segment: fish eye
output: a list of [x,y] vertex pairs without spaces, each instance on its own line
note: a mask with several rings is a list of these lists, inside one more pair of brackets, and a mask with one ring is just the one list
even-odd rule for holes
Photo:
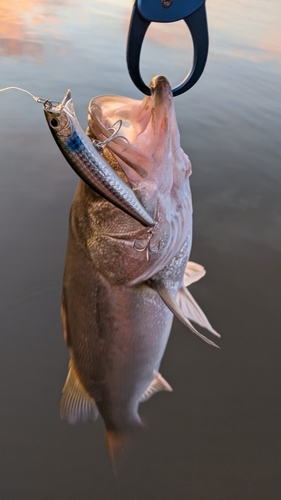
[[59,124],[58,120],[56,118],[52,118],[50,122],[51,126],[54,128],[56,128]]

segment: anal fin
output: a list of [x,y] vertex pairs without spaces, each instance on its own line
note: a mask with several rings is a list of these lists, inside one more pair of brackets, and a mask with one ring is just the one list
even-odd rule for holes
[[70,359],[69,366],[69,370],[63,390],[60,408],[60,412],[61,418],[65,418],[70,424],[74,424],[80,421],[96,420],[98,416],[98,411],[94,399],[90,397],[82,385],[76,373],[72,359]]
[[156,373],[156,375],[145,391],[142,395],[139,402],[143,402],[149,400],[147,399],[151,398],[154,393],[165,390],[166,391],[170,391],[170,393],[173,389],[168,383],[162,376],[160,373]]

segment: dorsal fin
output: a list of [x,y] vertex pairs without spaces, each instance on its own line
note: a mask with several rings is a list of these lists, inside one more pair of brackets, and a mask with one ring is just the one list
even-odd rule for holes
[[80,421],[86,422],[88,420],[95,420],[98,416],[98,411],[94,399],[90,397],[82,385],[77,375],[71,358],[70,358],[68,375],[63,390],[60,409],[61,418],[66,418],[70,424],[74,424]]
[[194,333],[198,336],[205,342],[217,348],[220,347],[196,330],[192,324],[187,317],[186,318],[178,305],[165,286],[161,281],[153,281],[152,279],[148,282],[152,287],[152,288],[156,290],[164,302],[174,315],[186,326]]
[[155,377],[149,385],[148,387],[142,395],[139,402],[143,402],[148,400],[155,393],[159,391],[163,391],[163,390],[172,392],[171,391],[173,390],[171,386],[168,383],[162,376],[160,373],[157,373]]

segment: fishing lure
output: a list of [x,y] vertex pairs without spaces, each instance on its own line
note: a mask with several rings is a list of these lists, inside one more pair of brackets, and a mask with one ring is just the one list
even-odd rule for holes
[[128,182],[126,182],[118,176],[114,170],[101,155],[104,149],[110,141],[123,139],[128,140],[125,137],[118,134],[123,122],[118,121],[119,128],[115,129],[116,121],[107,131],[114,131],[104,141],[90,140],[82,129],[75,114],[70,89],[61,103],[38,97],[26,90],[18,87],[8,87],[0,90],[3,91],[14,89],[19,90],[28,94],[38,103],[42,103],[45,116],[51,132],[59,148],[66,159],[75,172],[92,188],[98,193],[119,208],[145,226],[152,227],[154,224],[153,218],[143,206],[135,195]]

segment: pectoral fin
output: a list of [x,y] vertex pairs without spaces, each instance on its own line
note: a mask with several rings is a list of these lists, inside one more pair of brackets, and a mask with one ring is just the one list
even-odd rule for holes
[[70,424],[74,424],[80,421],[96,420],[98,416],[98,411],[94,399],[89,396],[77,376],[72,360],[70,358],[69,366],[69,370],[63,391],[61,402],[60,411],[61,418],[67,419]]
[[206,316],[189,291],[183,286],[181,286],[178,291],[176,298],[176,301],[185,318],[186,318],[209,330],[213,334],[218,337],[221,337],[219,333],[215,331],[208,320]]
[[160,373],[157,373],[155,377],[142,395],[140,399],[140,403],[146,401],[151,398],[153,394],[159,391],[172,391],[172,388],[168,383],[162,376]]
[[151,285],[158,293],[164,302],[174,315],[186,326],[194,333],[198,336],[205,342],[217,348],[220,348],[216,344],[200,333],[195,328],[189,320],[183,313],[177,303],[170,294],[164,285],[160,281],[156,281],[150,280],[149,282]]

